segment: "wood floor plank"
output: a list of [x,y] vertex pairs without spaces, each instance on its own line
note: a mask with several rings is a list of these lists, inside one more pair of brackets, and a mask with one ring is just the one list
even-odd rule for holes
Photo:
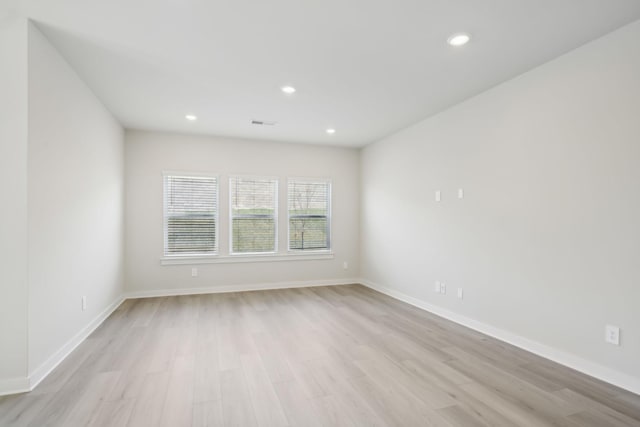
[[444,363],[455,368],[471,378],[477,383],[482,384],[511,401],[516,402],[520,401],[527,402],[527,406],[543,413],[549,413],[550,415],[567,416],[580,411],[579,406],[562,396],[547,392],[524,380],[478,359],[463,352],[455,352],[457,359]]
[[317,427],[321,426],[315,408],[312,404],[312,399],[307,398],[296,380],[282,381],[273,384],[279,401],[288,421],[288,425],[295,426],[300,426]]
[[101,355],[93,352],[75,369],[70,369],[73,373],[70,377],[58,391],[52,393],[52,397],[48,403],[34,418],[29,425],[35,427],[64,425],[64,420],[66,419],[87,390],[92,384]]
[[144,382],[147,376],[147,374],[127,370],[123,370],[121,375],[118,381],[105,400],[108,401],[116,401],[137,398],[142,390]]
[[377,382],[369,376],[365,376],[351,381],[354,387],[365,400],[370,407],[375,411],[375,414],[387,424],[396,426],[405,425],[436,425],[434,424],[429,424],[425,412],[425,408],[420,405],[417,407],[413,405],[416,402],[404,400],[407,395],[403,396],[396,387],[382,384]]
[[262,426],[287,426],[288,423],[279,400],[276,394],[273,386],[265,370],[259,355],[245,355],[241,356],[241,362],[243,371],[247,382],[249,393],[258,424]]
[[359,361],[358,364],[362,366],[368,380],[370,379],[380,392],[384,393],[388,396],[387,400],[394,398],[398,398],[407,405],[410,411],[420,415],[428,425],[450,425],[434,409],[454,405],[455,401],[445,394],[430,389],[406,376],[394,362],[384,357],[380,357],[376,360]]
[[41,394],[54,393],[60,390],[73,376],[80,368],[88,358],[92,356],[101,339],[97,338],[88,338],[78,346],[78,348],[74,351],[55,369],[45,378],[31,394]]
[[28,426],[55,395],[55,393],[41,394],[36,394],[30,393],[28,394],[20,394],[11,396],[7,396],[0,398],[0,426],[14,426],[19,427]]
[[156,372],[146,374],[140,394],[136,399],[132,414],[127,425],[130,427],[158,426],[160,423],[170,378],[170,371],[164,372]]
[[561,427],[574,425],[565,417],[530,406],[528,401],[515,399],[491,388],[477,383],[470,383],[461,386],[462,389],[490,407],[496,408],[498,412],[513,422],[513,425],[534,426],[554,426]]
[[[333,408],[338,407],[337,414],[343,414],[357,425],[382,426],[390,425],[385,420],[376,415],[374,408],[368,401],[369,396],[361,395],[351,381],[336,374],[330,367],[322,366],[309,371],[323,390],[328,390],[323,394],[314,398],[317,402],[322,399],[333,404]],[[332,397],[336,400],[328,399]]]
[[208,401],[195,403],[193,409],[193,418],[192,427],[220,427],[224,426],[221,400],[216,400],[212,401]]
[[358,424],[354,421],[335,396],[331,395],[332,396],[323,396],[309,400],[315,411],[314,413],[317,417],[317,421],[321,426],[326,427],[338,426],[343,427],[352,427],[360,425],[377,425],[363,422]]
[[222,407],[223,424],[229,426],[254,426],[258,425],[245,377],[241,368],[223,371],[221,374],[221,391],[222,397],[221,401]]
[[97,410],[94,417],[89,424],[92,427],[126,427],[128,423],[135,403],[135,399],[120,399],[122,400],[104,401]]
[[439,409],[437,412],[444,418],[448,420],[451,424],[456,426],[475,427],[486,427],[491,424],[484,423],[481,419],[476,418],[471,414],[456,404],[448,407]]
[[253,339],[266,371],[272,383],[286,381],[290,381],[294,379],[294,375],[288,363],[286,354],[274,339],[267,333],[262,332],[253,334]]
[[179,356],[176,358],[172,367],[166,395],[162,408],[162,412],[160,426],[170,427],[177,426],[188,426],[192,424],[194,395],[195,361],[193,355]]
[[168,297],[127,300],[31,393],[0,397],[0,427],[86,426],[101,427],[143,426],[414,426],[510,427],[519,426],[590,427],[640,426],[640,397],[361,286],[360,285]]
[[575,422],[575,426],[588,427],[599,427],[603,426],[620,427],[627,427],[635,424],[630,424],[626,421],[622,421],[618,418],[605,413],[587,410],[569,416],[569,420]]
[[218,333],[217,338],[217,344],[216,349],[218,353],[218,357],[219,369],[222,371],[238,369],[240,368],[240,352],[237,347],[236,340],[233,339],[233,333],[231,321],[225,320],[221,320],[217,326]]
[[219,400],[221,399],[220,379],[220,372],[217,352],[211,350],[211,346],[205,346],[196,355],[194,383],[194,402],[196,403]]
[[151,357],[146,367],[146,373],[165,372],[169,370],[173,362],[178,345],[178,341],[180,337],[181,329],[173,326],[171,327],[165,328],[159,331],[155,334],[151,350],[150,351]]
[[119,372],[107,372],[95,375],[90,381],[89,385],[82,395],[78,399],[68,415],[63,421],[63,425],[88,425],[92,421],[96,414],[97,410],[115,385],[120,374]]
[[[640,425],[640,421],[629,416],[622,412],[619,412],[616,408],[619,406],[613,407],[607,406],[605,403],[597,401],[587,396],[581,394],[570,389],[565,389],[554,392],[555,395],[561,396],[565,399],[575,404],[583,410],[587,410],[605,415],[609,419],[613,420],[612,422],[625,424],[626,425]],[[593,418],[593,416],[589,416],[589,418]]]

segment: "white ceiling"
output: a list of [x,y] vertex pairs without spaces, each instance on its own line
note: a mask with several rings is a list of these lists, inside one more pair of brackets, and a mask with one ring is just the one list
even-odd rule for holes
[[[215,0],[21,0],[16,3],[39,27],[125,127],[347,146],[363,146],[526,71],[640,17],[640,0],[627,0]],[[474,37],[468,45],[457,49],[446,44],[449,35],[463,30]],[[277,121],[276,127],[261,127],[249,124],[252,119]],[[282,94],[279,88],[287,83],[299,89],[292,97]],[[190,123],[183,118],[188,112],[198,116],[198,120]],[[333,136],[324,132],[328,126],[338,130]]]

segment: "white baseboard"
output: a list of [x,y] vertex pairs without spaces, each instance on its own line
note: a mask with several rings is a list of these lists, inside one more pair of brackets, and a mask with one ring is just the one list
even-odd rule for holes
[[132,291],[125,294],[125,299],[130,299],[171,296],[236,292],[281,289],[310,287],[342,285],[360,283],[360,278],[349,278],[347,279],[336,279],[303,281],[279,282],[252,284],[189,288],[179,288],[159,290]]
[[28,378],[26,377],[19,377],[7,379],[0,380],[0,396],[22,393],[30,391]]
[[444,318],[515,346],[532,353],[603,381],[640,395],[640,379],[566,352],[484,323],[423,301],[400,292],[361,278],[359,282],[365,286],[389,296]]
[[28,391],[32,390],[76,348],[99,326],[113,313],[124,300],[123,296],[120,296],[73,337],[57,351],[52,355],[42,364],[31,373],[28,379]]
[[540,356],[640,395],[640,379],[631,376],[551,347],[433,305],[395,290],[381,286],[365,279],[340,279],[237,285],[197,288],[139,291],[129,292],[116,300],[71,339],[28,377],[8,379],[0,381],[0,396],[31,391],[106,319],[126,299],[233,292],[341,285],[359,283],[389,296],[485,334]]
[[279,289],[341,285],[359,283],[359,279],[355,278],[348,279],[336,279],[305,281],[281,282],[211,287],[170,289],[162,290],[136,291],[126,293],[117,299],[42,364],[27,377],[0,380],[0,396],[28,392],[32,390],[45,378],[105,320],[110,316],[125,299],[130,299],[169,296],[204,294]]

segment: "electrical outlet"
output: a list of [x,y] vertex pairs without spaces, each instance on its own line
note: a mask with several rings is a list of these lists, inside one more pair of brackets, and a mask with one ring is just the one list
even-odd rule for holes
[[608,343],[615,345],[620,345],[620,331],[619,327],[614,326],[610,325],[606,325],[605,330],[605,341]]
[[194,277],[198,277],[198,269],[194,267],[194,268],[191,269],[191,276]]
[[463,299],[463,288],[458,288],[457,291],[457,296],[459,299]]
[[461,188],[459,188],[458,191],[458,197],[459,199],[463,199],[464,197],[464,190]]
[[446,294],[446,285],[443,281],[440,285],[440,293],[442,294]]
[[440,202],[441,200],[441,191],[439,190],[438,189],[435,193],[435,200],[436,202]]
[[81,299],[81,305],[82,311],[85,311],[87,307],[87,298],[86,296],[82,296]]
[[346,270],[348,269],[348,263],[349,262],[345,261],[343,263],[343,269]]
[[440,293],[441,289],[441,285],[439,281],[437,281],[435,282],[434,291],[436,293]]

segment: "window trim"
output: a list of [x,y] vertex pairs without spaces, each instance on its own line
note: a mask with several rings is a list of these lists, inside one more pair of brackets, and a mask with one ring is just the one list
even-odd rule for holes
[[[213,173],[167,170],[162,172],[162,188],[163,210],[163,219],[162,223],[163,231],[163,246],[162,250],[163,256],[161,259],[181,259],[205,257],[208,258],[219,256],[219,236],[220,208],[219,204],[220,198],[220,178],[218,174]],[[167,190],[166,185],[168,176],[185,177],[215,178],[215,244],[213,253],[199,254],[171,254],[167,253],[168,243],[168,233]]]
[[175,265],[221,264],[232,263],[274,262],[324,260],[334,259],[334,253],[328,249],[321,251],[296,251],[289,253],[266,253],[246,255],[246,254],[209,256],[178,256],[164,257],[160,259],[160,264],[164,266]]
[[[163,219],[162,223],[163,231],[162,255],[159,259],[161,266],[237,263],[298,261],[326,260],[335,259],[332,244],[332,226],[333,182],[331,178],[323,177],[289,177],[261,175],[221,175],[217,173],[208,172],[173,170],[166,170],[161,173],[162,179]],[[164,185],[166,176],[205,177],[216,179],[216,224],[215,228],[216,238],[215,253],[207,254],[165,254],[167,234],[167,210]],[[229,221],[231,228],[231,199],[230,194],[221,194],[221,190],[224,179],[228,179],[230,189],[230,177],[256,178],[271,179],[277,181],[276,192],[276,252],[246,253],[231,253],[232,247],[232,234],[229,232],[229,246],[224,255],[220,251],[220,222]],[[329,185],[327,225],[328,235],[328,249],[308,250],[289,249],[289,242],[290,234],[288,206],[288,186],[290,181],[317,183],[325,183]],[[287,250],[279,249],[280,233],[280,221],[287,221]],[[284,202],[287,213],[285,218],[280,218],[279,214],[281,206],[282,184],[286,185]],[[224,201],[226,196],[229,209],[229,216],[225,218],[221,217],[220,200]]]
[[[228,176],[228,192],[227,196],[228,200],[228,227],[229,237],[228,256],[233,257],[257,257],[278,255],[279,251],[279,241],[278,236],[279,232],[279,228],[278,224],[279,220],[279,178],[274,176],[246,175],[233,174]],[[233,202],[231,186],[233,178],[263,180],[270,180],[275,182],[274,207],[274,223],[275,227],[274,244],[274,250],[267,252],[233,252]]]
[[[304,254],[332,254],[332,232],[332,213],[333,183],[331,178],[323,177],[288,177],[286,183],[286,209],[287,213],[286,217],[287,223],[287,253],[291,255]],[[327,249],[311,249],[307,250],[303,249],[291,249],[290,245],[291,241],[291,232],[289,206],[289,185],[291,181],[306,183],[321,183],[328,184],[327,211]]]

